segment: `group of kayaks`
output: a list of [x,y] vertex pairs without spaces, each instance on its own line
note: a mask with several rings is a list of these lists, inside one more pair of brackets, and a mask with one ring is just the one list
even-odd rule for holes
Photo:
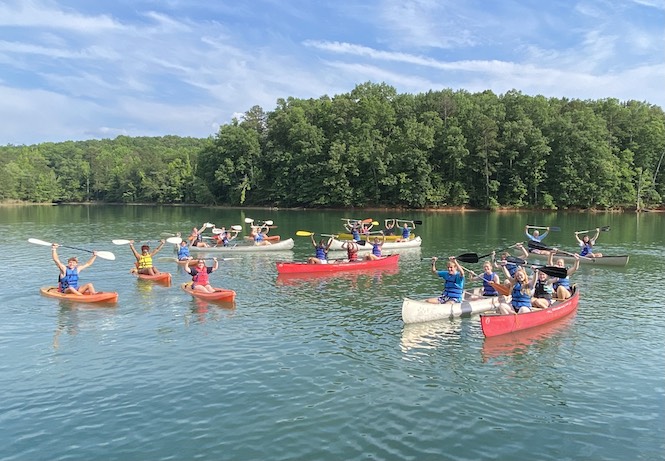
[[[404,324],[413,324],[479,314],[482,332],[487,337],[497,336],[546,324],[567,316],[577,309],[580,291],[573,285],[571,297],[563,300],[553,300],[551,306],[545,309],[534,309],[530,312],[519,314],[498,314],[495,309],[501,304],[511,303],[509,293],[501,293],[497,296],[482,296],[482,288],[465,291],[462,302],[451,304],[439,304],[404,297],[401,313]],[[277,276],[301,276],[363,270],[397,270],[400,256],[398,252],[377,258],[362,257],[355,261],[342,258],[332,258],[320,264],[292,261],[276,261]],[[238,252],[291,250],[295,244],[292,238],[282,239],[278,236],[272,236],[272,243],[264,245],[243,244],[214,247],[190,247],[191,252]],[[63,300],[93,303],[115,303],[118,298],[118,292],[98,292],[94,294],[78,295],[60,293],[57,287],[51,286],[39,289],[42,295]],[[233,290],[220,288],[211,293],[192,289],[192,282],[180,284],[181,289],[195,298],[211,301],[234,302],[236,294]],[[396,250],[421,247],[422,237],[412,234],[406,239],[396,235],[381,236],[383,249]],[[619,256],[581,257],[580,264],[625,266],[628,262],[628,255]],[[353,239],[353,235],[342,232],[338,234],[321,234],[329,237],[329,251],[345,251],[344,243]],[[139,279],[170,285],[172,277],[167,271],[156,275],[136,274]],[[376,238],[367,234],[355,239],[360,254],[370,252],[372,248],[371,239]],[[570,252],[556,253],[555,258],[562,258],[570,264],[577,260]],[[542,262],[547,256],[533,251],[528,258],[531,262]],[[197,259],[177,261],[178,265],[195,264]],[[369,220],[347,220],[349,224],[357,222],[379,224]],[[299,231],[296,235],[314,235],[310,232]],[[556,272],[564,269],[551,267],[552,271]],[[476,254],[474,260],[464,262],[479,262]],[[553,249],[540,245],[544,249]]]

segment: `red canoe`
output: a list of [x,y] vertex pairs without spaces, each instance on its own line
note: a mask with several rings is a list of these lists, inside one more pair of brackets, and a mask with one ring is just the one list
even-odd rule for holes
[[539,309],[528,313],[518,314],[508,314],[486,313],[480,315],[481,326],[483,333],[486,337],[490,337],[527,329],[548,323],[561,318],[573,312],[577,309],[579,297],[579,292],[574,286],[572,296],[565,300],[556,302],[546,309]]
[[60,293],[57,287],[52,286],[50,287],[46,287],[40,288],[40,293],[45,296],[69,301],[85,303],[113,303],[117,302],[118,296],[118,292],[98,292],[94,294],[90,294],[78,295],[70,293]]
[[399,254],[385,256],[376,260],[359,260],[354,262],[350,262],[342,260],[329,260],[327,264],[310,264],[306,262],[277,262],[277,270],[278,274],[308,273],[308,272],[327,273],[338,272],[352,270],[374,269],[393,268],[398,266]]

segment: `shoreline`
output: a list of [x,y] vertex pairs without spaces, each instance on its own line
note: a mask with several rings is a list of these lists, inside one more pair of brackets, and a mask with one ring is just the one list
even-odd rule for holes
[[490,210],[490,209],[460,207],[424,208],[382,207],[344,207],[322,208],[292,207],[248,206],[209,205],[199,204],[177,203],[142,203],[96,202],[51,202],[39,203],[10,200],[12,201],[0,201],[0,207],[39,206],[81,205],[90,206],[157,206],[180,207],[195,207],[215,209],[227,209],[232,210],[236,209],[277,211],[281,210],[294,211],[330,211],[341,210],[374,211],[381,212],[398,211],[443,213],[462,212],[494,212],[498,213],[527,212],[562,212],[609,213],[636,213],[654,212],[658,213],[665,212],[665,207],[637,210],[633,207],[606,209],[572,208],[559,209],[539,208],[522,208],[502,207]]

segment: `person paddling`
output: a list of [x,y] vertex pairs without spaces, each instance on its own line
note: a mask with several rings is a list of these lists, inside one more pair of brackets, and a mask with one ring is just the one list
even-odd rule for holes
[[52,247],[52,257],[56,265],[60,269],[58,289],[60,293],[71,293],[76,295],[95,294],[96,290],[91,282],[79,287],[79,273],[83,270],[91,266],[97,257],[97,253],[93,251],[93,254],[89,261],[79,266],[77,257],[70,257],[67,262],[67,265],[63,264],[59,259],[57,252],[58,244],[53,242]]

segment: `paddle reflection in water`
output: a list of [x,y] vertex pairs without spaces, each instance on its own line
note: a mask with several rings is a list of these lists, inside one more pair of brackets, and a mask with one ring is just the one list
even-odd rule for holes
[[484,362],[504,356],[507,357],[527,354],[531,348],[542,346],[546,348],[552,339],[557,345],[560,341],[556,338],[565,332],[574,322],[576,311],[563,318],[547,324],[516,332],[492,337],[485,337],[482,349],[482,357]]
[[434,349],[440,346],[445,341],[453,338],[458,339],[462,326],[462,319],[457,318],[453,319],[412,324],[405,324],[402,333],[400,344],[401,352],[417,355],[418,350],[425,350]]

